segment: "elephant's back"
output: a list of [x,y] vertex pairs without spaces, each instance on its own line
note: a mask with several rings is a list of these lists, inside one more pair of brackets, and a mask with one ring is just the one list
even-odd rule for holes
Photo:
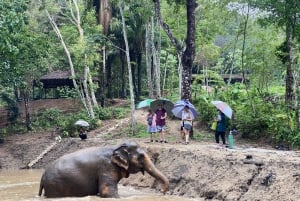
[[76,158],[82,156],[95,156],[99,155],[103,156],[107,155],[112,154],[113,150],[112,148],[106,147],[88,147],[90,148],[81,149],[77,151],[67,154],[66,154],[59,158],[62,159]]
[[104,160],[109,159],[113,152],[113,150],[112,148],[104,147],[90,147],[88,148],[83,149],[70,153],[66,154],[57,159],[51,166],[55,166],[56,168],[63,167],[72,166],[72,168],[74,164],[80,163],[84,164],[86,163],[90,163],[97,160]]

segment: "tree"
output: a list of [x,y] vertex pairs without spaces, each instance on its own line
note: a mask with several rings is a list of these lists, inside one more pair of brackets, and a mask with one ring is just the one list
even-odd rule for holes
[[286,59],[286,88],[285,101],[287,106],[292,107],[293,105],[293,101],[295,97],[294,90],[294,70],[293,66],[294,62],[294,55],[293,50],[295,34],[296,30],[298,29],[300,25],[299,18],[300,4],[299,0],[285,0],[281,1],[273,0],[253,0],[249,2],[254,6],[266,11],[265,15],[262,16],[268,20],[268,21],[274,23],[280,27],[285,27],[285,35],[286,37],[285,42],[286,46],[285,48],[287,56]]
[[191,87],[192,69],[193,63],[195,56],[195,12],[197,5],[196,0],[186,0],[185,5],[186,5],[187,29],[185,43],[185,47],[183,47],[175,37],[172,32],[168,25],[163,20],[161,15],[160,0],[153,0],[155,8],[155,12],[159,22],[171,41],[177,52],[179,60],[179,62],[182,66],[182,82],[181,80],[182,87],[181,94],[181,98],[190,100],[192,92],[191,91]]
[[118,4],[122,20],[123,33],[126,50],[126,56],[128,69],[129,79],[130,94],[131,106],[131,123],[133,135],[135,132],[136,123],[134,115],[135,109],[134,98],[133,87],[133,83],[131,69],[129,49],[128,41],[127,36],[126,25],[124,16],[124,12],[123,10],[124,4],[123,0],[119,0],[119,4]]
[[[78,40],[73,48],[73,55],[79,57],[79,61],[77,63],[78,66],[82,66],[83,70],[83,79],[79,76],[81,81],[78,86],[77,81],[78,76],[76,76],[74,64],[69,48],[67,46],[63,36],[53,16],[52,17],[48,11],[46,4],[45,8],[46,14],[49,20],[51,25],[58,37],[64,50],[68,60],[69,65],[74,86],[78,93],[81,98],[81,100],[91,118],[95,118],[94,110],[93,107],[98,107],[94,91],[92,79],[88,62],[87,53],[89,48],[85,40],[84,31],[82,26],[81,13],[79,6],[75,0],[73,0],[68,2],[64,1],[60,2],[61,6],[59,10],[59,14],[65,17],[69,22],[75,26],[78,32]],[[94,53],[89,52],[91,56]],[[81,4],[81,9],[83,9]]]
[[48,43],[47,38],[41,33],[36,33],[30,29],[28,16],[26,12],[28,8],[28,2],[23,0],[19,1],[0,1],[0,16],[1,20],[0,27],[0,73],[1,77],[0,81],[2,86],[9,87],[21,92],[21,97],[15,97],[20,98],[24,101],[26,119],[25,123],[28,130],[31,130],[31,124],[29,110],[29,100],[33,82],[36,78],[40,76],[41,66],[43,60],[46,56]]

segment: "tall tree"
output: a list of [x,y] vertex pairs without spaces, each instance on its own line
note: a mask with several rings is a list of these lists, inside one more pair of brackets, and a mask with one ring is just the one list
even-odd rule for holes
[[131,123],[132,133],[134,134],[136,130],[136,122],[134,114],[135,112],[135,106],[133,88],[133,82],[131,70],[131,66],[129,50],[128,40],[127,35],[126,24],[124,14],[124,4],[123,0],[119,0],[119,2],[118,4],[121,16],[122,21],[123,33],[126,50],[126,56],[128,69],[129,81],[130,92],[131,108]]
[[40,76],[41,66],[43,58],[46,57],[47,51],[46,49],[47,45],[47,38],[41,33],[37,33],[30,29],[29,22],[29,18],[27,14],[28,5],[28,1],[24,0],[18,1],[0,1],[0,17],[1,21],[0,26],[0,85],[7,87],[12,88],[21,92],[21,97],[15,97],[22,99],[24,103],[26,119],[25,123],[28,130],[31,130],[31,124],[29,110],[30,93],[35,79]]
[[[101,47],[101,51],[102,63],[98,62],[100,63],[99,68],[100,88],[100,95],[101,107],[105,106],[105,100],[106,94],[110,93],[110,89],[108,89],[109,86],[108,81],[110,77],[111,73],[111,69],[110,65],[107,65],[107,53],[106,44]],[[109,0],[98,0],[98,2],[97,6],[99,6],[99,9],[97,9],[98,15],[98,21],[102,26],[104,35],[108,36],[109,32],[109,28],[112,17],[112,8],[111,4]]]
[[[45,1],[45,8],[46,14],[49,20],[51,25],[59,39],[67,57],[70,69],[74,87],[77,90],[83,104],[87,110],[88,114],[93,118],[95,118],[94,110],[93,108],[98,106],[95,96],[94,91],[91,73],[90,70],[88,56],[93,58],[94,53],[89,49],[94,49],[88,45],[82,23],[82,10],[85,9],[83,4],[78,4],[76,0],[70,1],[62,1],[57,5],[58,11],[57,15],[52,16],[48,11],[49,6],[48,3],[54,3]],[[56,17],[60,15],[63,16],[60,20],[69,23],[68,25],[75,26],[77,33],[77,37],[75,36],[77,39],[74,43],[72,48],[68,48],[63,35],[61,31],[59,26],[64,27],[64,26],[56,23],[54,16]],[[75,69],[74,60],[76,61],[77,69],[83,71],[82,76],[77,76],[81,73],[76,73]],[[78,85],[77,80],[81,80]],[[72,49],[72,52],[69,50]]]
[[192,96],[191,86],[192,74],[192,69],[193,63],[195,56],[195,28],[196,30],[195,21],[195,12],[197,5],[196,0],[186,0],[185,3],[186,8],[187,26],[185,43],[185,47],[182,46],[172,32],[168,25],[163,20],[161,15],[160,0],[153,0],[155,8],[156,15],[162,27],[168,36],[170,40],[174,46],[177,52],[179,59],[179,63],[182,64],[182,80],[181,84],[182,84],[181,98],[190,100]]
[[286,103],[289,107],[293,107],[293,101],[295,97],[294,90],[294,73],[293,64],[294,60],[293,45],[293,41],[295,37],[295,33],[298,26],[299,29],[300,23],[299,17],[300,13],[300,0],[284,0],[280,1],[276,0],[250,0],[250,4],[267,12],[262,17],[266,17],[269,21],[274,23],[279,26],[285,28],[286,41],[285,42],[285,50],[287,54],[286,61],[285,60],[286,66],[286,90],[285,99]]

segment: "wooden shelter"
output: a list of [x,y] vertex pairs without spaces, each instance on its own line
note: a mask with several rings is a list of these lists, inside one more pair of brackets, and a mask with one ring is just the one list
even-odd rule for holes
[[241,75],[237,74],[231,74],[233,75],[227,74],[222,74],[221,76],[226,84],[227,82],[228,84],[229,79],[231,84],[238,83],[248,83],[251,81],[247,78],[245,78]]
[[62,87],[67,86],[71,88],[75,88],[74,87],[71,77],[71,72],[69,71],[65,71],[57,70],[59,71],[54,71],[47,74],[43,76],[39,79],[39,81],[41,84],[42,82],[43,88],[47,89],[52,88]]
[[[56,70],[58,71],[54,71],[42,76],[39,80],[35,80],[33,88],[33,99],[54,98],[60,98],[58,91],[57,93],[57,88],[61,87],[61,88],[65,87],[70,89],[74,88],[73,82],[71,78],[71,73],[70,71],[66,71]],[[39,89],[37,91],[36,87],[37,88]]]

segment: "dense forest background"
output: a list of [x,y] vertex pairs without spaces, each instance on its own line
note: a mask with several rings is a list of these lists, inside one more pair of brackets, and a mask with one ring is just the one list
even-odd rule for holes
[[[109,98],[121,98],[130,100],[132,125],[133,131],[135,123],[134,116],[135,104],[144,99],[163,97],[175,101],[179,99],[189,99],[197,108],[200,114],[198,120],[208,127],[216,112],[210,100],[221,100],[226,102],[234,109],[234,118],[229,123],[229,128],[236,127],[245,138],[257,139],[262,137],[274,142],[286,143],[295,147],[300,147],[300,53],[300,0],[242,0],[236,1],[220,0],[99,0],[12,0],[0,2],[0,71],[1,103],[9,109],[8,117],[12,124],[18,121],[18,101],[24,102],[26,109],[32,100],[44,97],[50,97],[49,93],[39,81],[40,77],[48,73],[60,70],[70,72],[71,86],[55,88],[54,98],[66,97],[79,99],[85,108],[79,115],[94,122],[102,118]],[[31,130],[38,126],[31,114],[26,112],[26,129]],[[52,118],[53,124],[63,124],[64,120]],[[59,111],[48,111],[48,116],[56,116]],[[7,134],[9,128],[1,128],[1,135]],[[60,127],[69,127],[66,123]]]

